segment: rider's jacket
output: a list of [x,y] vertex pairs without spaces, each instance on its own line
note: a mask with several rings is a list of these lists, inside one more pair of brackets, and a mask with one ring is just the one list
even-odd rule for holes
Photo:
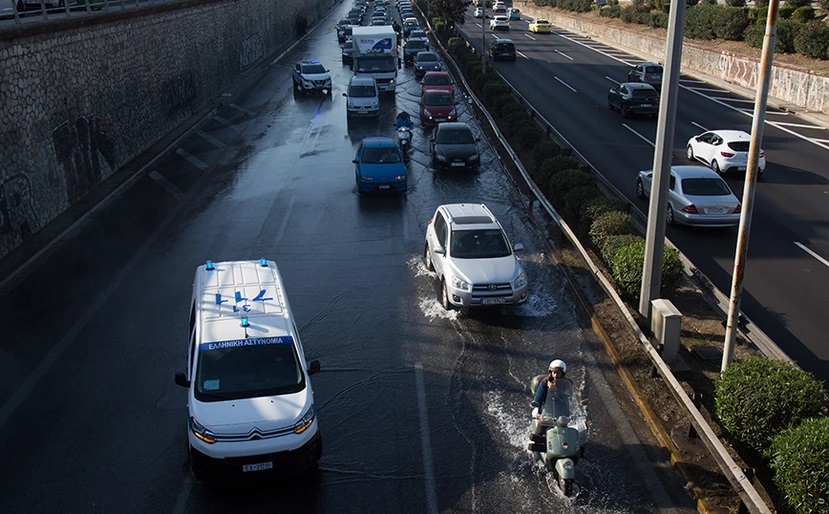
[[573,382],[568,378],[557,379],[555,390],[550,390],[546,377],[539,385],[535,395],[534,400],[539,406],[539,411],[542,415],[542,418],[549,418],[554,419],[563,416],[570,417],[570,401],[573,395]]

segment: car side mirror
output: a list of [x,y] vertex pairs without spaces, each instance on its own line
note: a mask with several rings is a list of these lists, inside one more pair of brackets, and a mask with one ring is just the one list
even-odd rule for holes
[[356,163],[354,164],[358,163],[358,160],[357,159],[353,159],[352,162],[352,163]]
[[187,388],[191,387],[190,386],[190,382],[186,377],[185,373],[181,372],[177,372],[179,373],[175,373],[175,383],[180,386]]
[[444,255],[445,257],[446,252],[444,248],[440,246],[437,246],[434,250],[435,253],[440,255]]
[[480,142],[481,140],[481,138],[480,137],[476,137],[475,140],[476,142]]
[[342,93],[342,96],[346,97],[348,96],[347,93],[343,92],[345,93]]
[[520,251],[524,250],[524,247],[522,243],[515,243],[514,246],[514,251]]
[[318,372],[321,368],[319,360],[314,359],[309,363],[308,364],[308,375],[312,375]]

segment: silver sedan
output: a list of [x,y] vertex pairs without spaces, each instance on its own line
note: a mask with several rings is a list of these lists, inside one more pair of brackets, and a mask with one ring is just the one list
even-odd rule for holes
[[[718,174],[709,168],[693,165],[673,166],[670,173],[667,210],[667,224],[679,224],[717,227],[736,226],[740,222],[741,204],[728,185]],[[653,170],[644,170],[639,172],[636,184],[636,193],[639,198],[644,199],[650,196],[653,176]]]

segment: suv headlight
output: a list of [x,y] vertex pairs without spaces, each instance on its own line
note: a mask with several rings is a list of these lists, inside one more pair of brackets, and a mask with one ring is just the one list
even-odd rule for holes
[[295,425],[294,430],[295,434],[301,434],[311,426],[314,420],[315,416],[315,408],[313,403],[309,409]]
[[450,277],[450,282],[454,288],[466,291],[468,287],[468,284],[462,279],[454,275]]
[[190,420],[190,429],[196,438],[208,444],[212,444],[216,443],[216,439],[214,434],[199,423],[191,415]]
[[518,289],[522,288],[527,285],[527,280],[525,272],[522,271],[516,279],[515,282],[515,288]]

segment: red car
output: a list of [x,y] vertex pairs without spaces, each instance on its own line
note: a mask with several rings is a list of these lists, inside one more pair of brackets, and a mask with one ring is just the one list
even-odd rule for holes
[[443,90],[454,94],[454,85],[450,73],[443,71],[432,71],[425,73],[425,74],[421,82],[421,95],[427,91],[436,90]]
[[422,94],[420,102],[420,118],[424,125],[435,125],[442,122],[452,122],[457,120],[457,114],[454,99],[454,95],[444,90],[436,90],[432,91],[427,91]]

